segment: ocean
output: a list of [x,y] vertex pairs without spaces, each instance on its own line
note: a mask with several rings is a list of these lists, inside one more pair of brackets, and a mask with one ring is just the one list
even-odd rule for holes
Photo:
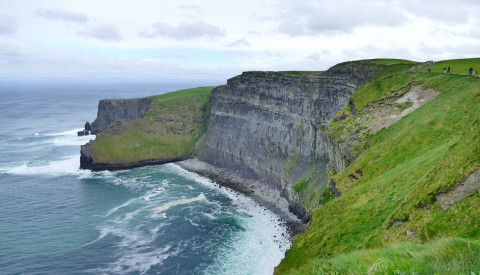
[[159,94],[183,88],[202,86],[207,83],[84,83],[80,82],[46,83],[5,83],[0,83],[0,236],[0,274],[271,274],[290,246],[286,231],[278,216],[244,196],[219,186],[205,178],[185,170],[174,164],[151,166],[116,172],[92,172],[79,169],[80,146],[95,136],[76,137],[76,133],[88,121],[92,122],[96,116],[98,100],[105,98],[130,98]]

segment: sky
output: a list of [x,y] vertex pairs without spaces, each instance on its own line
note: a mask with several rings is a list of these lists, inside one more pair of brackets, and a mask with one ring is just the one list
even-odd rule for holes
[[419,61],[474,57],[480,56],[480,1],[414,0],[393,1],[375,0],[356,1],[350,0],[335,1],[283,0],[200,0],[196,1],[136,0],[0,0],[0,80],[23,79],[130,79],[217,80],[226,79],[250,70],[324,70],[343,61],[373,58],[399,58]]

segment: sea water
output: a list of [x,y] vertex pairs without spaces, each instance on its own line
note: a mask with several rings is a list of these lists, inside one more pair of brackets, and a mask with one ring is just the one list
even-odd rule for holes
[[185,170],[174,164],[151,166],[116,172],[92,172],[79,169],[80,146],[95,136],[76,137],[76,133],[86,122],[95,118],[98,100],[104,98],[123,98],[148,96],[178,89],[203,85],[205,83],[145,83],[109,84],[58,83],[52,84],[0,83],[0,274],[259,274],[270,274],[283,257],[286,249],[290,246],[285,229],[277,216],[248,198],[224,188],[219,188],[214,182]]

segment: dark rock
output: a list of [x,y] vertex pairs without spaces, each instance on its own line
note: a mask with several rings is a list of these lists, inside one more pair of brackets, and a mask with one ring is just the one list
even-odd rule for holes
[[85,128],[84,126],[85,131],[91,131],[91,126],[90,122],[87,121],[85,124]]
[[[269,186],[282,191],[282,195],[290,202],[290,210],[305,221],[310,220],[309,212],[300,202],[298,196],[291,187],[307,170],[313,159],[318,159],[327,155],[332,162],[331,166],[342,170],[346,167],[345,159],[351,159],[346,150],[337,145],[321,130],[344,105],[349,103],[349,99],[358,86],[372,78],[379,71],[377,67],[346,63],[333,67],[325,73],[305,76],[295,76],[271,72],[246,72],[228,80],[227,84],[213,89],[210,101],[210,119],[204,145],[201,151],[200,160],[219,167],[238,167],[249,172],[241,176],[255,178]],[[289,159],[294,159],[294,167],[286,168]],[[340,195],[337,189],[333,186],[336,196]]]
[[108,99],[100,100],[98,106],[97,118],[95,120],[91,125],[91,130],[92,134],[96,134],[103,128],[108,126],[112,123],[119,120],[133,120],[141,118],[144,111],[149,110],[151,106],[152,97],[146,97],[144,98],[122,99]]
[[83,136],[91,134],[88,132],[90,131],[85,130],[81,130],[83,131],[78,131],[77,134],[79,136]]

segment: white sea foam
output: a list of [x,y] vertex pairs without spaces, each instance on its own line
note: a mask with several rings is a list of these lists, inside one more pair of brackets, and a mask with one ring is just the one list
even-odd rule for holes
[[151,268],[153,266],[160,264],[169,257],[177,255],[179,251],[171,251],[172,246],[168,245],[167,246],[153,250],[154,251],[142,252],[140,248],[130,250],[122,255],[119,259],[112,263],[106,268],[91,270],[95,272],[111,274],[146,274]]
[[46,136],[77,136],[77,132],[80,131],[85,130],[82,128],[78,128],[70,130],[69,130],[56,133],[43,134]]
[[94,135],[91,135],[87,136],[71,136],[66,137],[64,136],[56,138],[53,139],[53,144],[56,146],[80,146],[85,144],[91,140],[92,140],[96,139]]
[[[26,161],[22,163],[11,163],[6,166],[0,168],[0,173],[4,173],[18,175],[46,175],[50,176],[54,175],[73,174],[83,177],[87,177],[91,172],[87,170],[79,170],[79,164],[80,154],[75,154],[77,155],[65,156],[48,162],[39,160],[37,161]],[[36,133],[32,135],[36,138],[31,138],[23,141],[20,145],[28,150],[37,150],[34,148],[41,148],[52,145],[60,147],[65,146],[79,146],[85,144],[91,139],[95,139],[95,135],[78,137],[75,133],[82,129],[74,129],[72,130],[49,134],[44,134]]]
[[242,274],[272,274],[275,266],[279,264],[286,251],[291,245],[287,237],[287,231],[285,227],[278,222],[279,218],[276,214],[266,210],[251,199],[242,195],[238,195],[238,206],[242,209],[238,214],[242,225],[245,229],[234,236],[229,246],[220,248],[221,252],[213,265],[206,270],[206,274],[239,274],[238,271]]
[[206,200],[206,198],[204,194],[202,192],[200,195],[194,198],[186,199],[182,199],[171,202],[169,202],[161,206],[157,207],[154,209],[155,213],[157,213],[165,211],[169,209],[170,207],[178,205],[186,204],[197,201]]
[[164,191],[166,190],[163,188],[158,188],[154,190],[143,197],[145,201],[150,201],[150,199],[160,194]]
[[[144,274],[148,272],[152,266],[159,265],[166,259],[171,256],[177,255],[179,251],[173,251],[171,244],[164,247],[156,247],[151,245],[158,237],[159,232],[166,225],[159,222],[156,226],[145,231],[143,224],[133,219],[144,219],[138,214],[150,210],[155,206],[150,203],[143,200],[141,196],[130,200],[116,207],[112,208],[109,212],[109,217],[99,227],[100,234],[97,239],[84,245],[89,245],[102,239],[107,235],[111,235],[120,238],[120,242],[116,245],[118,248],[115,253],[115,260],[105,268],[90,270],[89,271],[95,273],[120,274]],[[114,214],[122,208],[139,203],[144,206],[138,207],[134,210],[114,216]]]
[[116,212],[120,209],[129,205],[132,203],[136,200],[137,200],[136,197],[135,199],[131,199],[124,203],[109,210],[105,216],[103,217],[106,218],[108,217],[112,214]]
[[186,178],[194,181],[203,185],[221,192],[222,193],[228,196],[230,199],[235,200],[238,193],[228,188],[219,188],[219,185],[207,178],[199,175],[193,172],[191,172],[180,167],[180,166],[173,163],[168,163],[170,164],[163,165],[172,171],[176,173],[181,175]]
[[200,225],[194,222],[193,221],[193,220],[186,217],[184,217],[186,221],[187,220],[192,226],[198,227]]
[[[278,222],[279,216],[259,205],[251,199],[228,188],[217,189],[218,185],[208,179],[191,172],[185,170],[179,166],[174,164],[168,164],[168,168],[183,176],[193,180],[199,183],[213,188],[227,195],[240,210],[237,213],[245,230],[236,234],[228,247],[220,248],[221,252],[213,265],[206,270],[205,274],[238,274],[240,270],[242,274],[272,274],[275,266],[277,266],[283,258],[287,249],[292,245],[287,237],[288,233],[286,228]],[[202,215],[210,219],[216,219],[215,215],[208,213],[202,213]]]
[[8,174],[19,175],[60,175],[64,174],[85,175],[91,172],[87,170],[83,170],[79,169],[79,155],[70,156],[64,157],[59,160],[54,161],[50,161],[46,163],[36,162],[25,162],[19,165],[8,167],[0,168],[0,172]]

